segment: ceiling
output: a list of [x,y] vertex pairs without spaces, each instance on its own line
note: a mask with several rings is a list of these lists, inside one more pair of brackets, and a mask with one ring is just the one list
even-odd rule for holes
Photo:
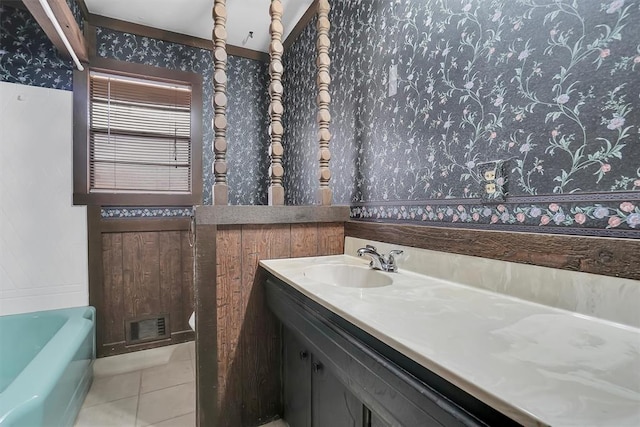
[[[212,12],[213,0],[84,0],[90,13],[205,39],[211,39],[213,24]],[[269,13],[270,0],[227,0],[227,43],[233,45],[263,52],[268,52],[270,34],[269,29],[270,20]],[[285,29],[284,40],[314,0],[282,0],[284,13],[282,21]],[[246,37],[253,30],[253,38]]]

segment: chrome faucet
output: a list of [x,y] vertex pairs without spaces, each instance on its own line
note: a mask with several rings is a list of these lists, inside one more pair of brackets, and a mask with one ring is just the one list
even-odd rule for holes
[[389,272],[397,272],[397,266],[395,257],[403,253],[403,250],[392,250],[387,256],[379,254],[374,246],[367,245],[363,248],[358,249],[357,254],[360,257],[367,255],[371,260],[369,266],[374,269]]

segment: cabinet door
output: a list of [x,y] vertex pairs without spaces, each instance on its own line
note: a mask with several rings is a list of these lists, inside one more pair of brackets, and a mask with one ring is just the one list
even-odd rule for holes
[[390,424],[380,418],[375,412],[371,412],[371,419],[370,417],[371,422],[370,426],[373,427],[390,427]]
[[312,404],[312,427],[363,427],[363,412],[364,406],[333,374],[323,367],[322,362],[314,358],[312,359]]
[[290,427],[311,427],[311,356],[305,348],[287,328],[283,328],[283,387],[284,409],[284,418],[288,423]]

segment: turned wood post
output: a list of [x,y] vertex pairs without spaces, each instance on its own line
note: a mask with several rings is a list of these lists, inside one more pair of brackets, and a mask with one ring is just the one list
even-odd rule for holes
[[317,85],[318,89],[317,102],[318,107],[317,120],[318,124],[319,158],[319,176],[320,186],[318,196],[318,202],[322,205],[332,205],[332,192],[329,186],[331,175],[329,164],[331,156],[329,145],[331,138],[331,134],[329,128],[331,117],[329,110],[330,101],[329,86],[331,80],[329,71],[330,67],[330,60],[329,53],[330,41],[329,36],[330,22],[328,16],[330,9],[329,0],[318,0],[318,7],[317,34]]
[[227,15],[226,0],[214,0],[213,15],[214,22],[213,35],[214,49],[213,53],[214,61],[214,74],[213,78],[214,88],[214,107],[215,115],[213,123],[215,138],[213,143],[214,159],[213,169],[215,181],[212,189],[214,205],[228,205],[227,167],[226,157],[227,145],[226,135],[227,129],[227,119],[226,115],[227,99],[226,91],[227,81],[227,76],[226,72],[227,64],[226,39],[227,39],[226,22]]
[[269,51],[271,60],[269,69],[271,82],[269,89],[271,102],[269,110],[271,122],[270,127],[271,144],[269,151],[271,162],[269,171],[270,179],[270,183],[268,195],[268,201],[269,205],[284,205],[284,197],[283,176],[284,170],[282,164],[283,148],[282,144],[283,128],[282,124],[283,106],[282,102],[283,88],[281,81],[283,72],[282,57],[284,49],[282,44],[283,26],[281,21],[283,12],[282,4],[280,0],[271,0],[270,10],[271,22],[270,28],[271,40]]

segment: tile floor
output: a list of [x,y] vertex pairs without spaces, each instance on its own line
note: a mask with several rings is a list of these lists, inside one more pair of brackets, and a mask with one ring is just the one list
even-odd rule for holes
[[[193,342],[182,344],[105,358],[97,359],[94,365],[94,380],[76,421],[75,427],[104,427],[108,426],[127,427],[142,427],[146,426],[167,427],[195,427],[195,347]],[[287,424],[280,420],[269,424],[264,427],[287,427]]]

